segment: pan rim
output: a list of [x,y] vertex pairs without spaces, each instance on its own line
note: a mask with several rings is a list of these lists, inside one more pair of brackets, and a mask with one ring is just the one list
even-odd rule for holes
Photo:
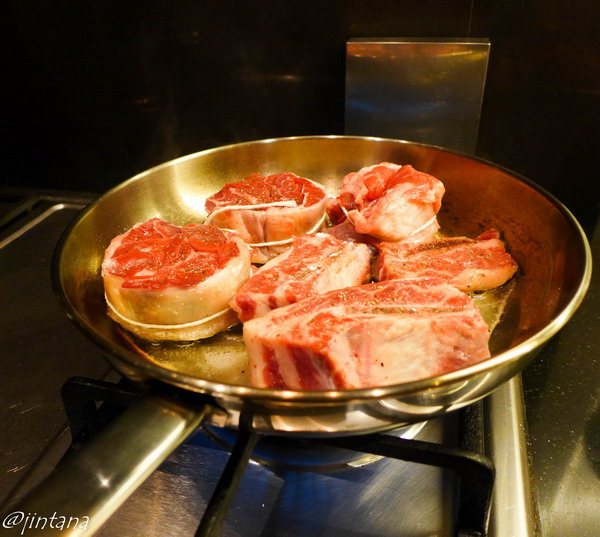
[[[305,135],[253,140],[205,149],[164,162],[134,175],[100,195],[77,215],[63,232],[55,248],[51,263],[51,279],[55,295],[70,320],[103,350],[110,355],[109,361],[117,360],[154,379],[191,391],[224,398],[228,397],[294,404],[346,404],[350,402],[404,396],[435,389],[440,389],[476,376],[484,375],[492,370],[516,360],[540,347],[558,332],[577,310],[586,295],[591,279],[592,263],[591,248],[585,232],[573,214],[552,194],[531,180],[507,168],[479,157],[438,146],[396,139],[367,136],[327,135]],[[103,337],[86,323],[69,299],[60,279],[61,252],[72,230],[99,204],[107,197],[128,185],[160,170],[199,156],[224,151],[236,147],[319,139],[337,140],[341,139],[393,143],[425,148],[447,153],[468,159],[496,169],[521,181],[537,191],[553,204],[575,231],[581,243],[583,255],[583,272],[577,288],[570,300],[543,328],[515,346],[479,363],[441,375],[405,383],[386,386],[355,389],[312,391],[272,389],[211,381],[166,368],[124,347],[119,347]]]

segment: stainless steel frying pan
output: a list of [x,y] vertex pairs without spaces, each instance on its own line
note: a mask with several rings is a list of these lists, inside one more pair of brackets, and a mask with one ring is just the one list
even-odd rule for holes
[[[242,414],[249,428],[262,433],[311,436],[356,434],[383,430],[441,415],[479,400],[521,370],[534,357],[535,351],[567,322],[584,297],[591,275],[591,253],[584,232],[569,211],[539,186],[499,166],[434,147],[393,140],[354,137],[324,136],[274,139],[237,144],[196,153],[153,168],[112,189],[84,210],[66,231],[57,248],[52,272],[57,294],[70,319],[103,349],[116,369],[137,382],[176,386],[166,394],[152,392],[127,412],[80,453],[78,458],[39,491],[27,508],[39,512],[54,505],[92,518],[85,535],[101,524],[152,470],[203,421],[221,426],[238,426]],[[409,164],[442,180],[446,189],[439,220],[445,234],[474,236],[491,227],[499,229],[520,269],[502,321],[491,335],[492,358],[476,365],[433,378],[397,385],[346,391],[303,392],[252,388],[241,377],[219,377],[201,369],[203,357],[238,352],[235,336],[200,343],[192,348],[162,348],[156,357],[151,349],[138,348],[107,316],[100,267],[109,240],[135,224],[156,216],[180,225],[204,220],[203,201],[227,182],[241,179],[252,173],[292,172],[323,183],[333,195],[345,174],[382,161]]]

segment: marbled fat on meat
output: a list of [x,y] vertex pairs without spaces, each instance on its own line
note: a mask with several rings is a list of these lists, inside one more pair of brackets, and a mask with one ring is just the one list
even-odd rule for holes
[[[266,176],[256,173],[243,180],[230,182],[206,200],[205,207],[208,217],[207,222],[221,228],[235,230],[242,239],[252,246],[252,262],[257,263],[264,263],[289,248],[289,244],[264,244],[291,240],[294,236],[312,231],[322,220],[325,214],[327,197],[324,187],[314,182],[291,173],[274,174]],[[247,208],[238,208],[226,209],[234,206]],[[254,208],[246,206],[258,206]]]
[[192,224],[182,227],[155,218],[138,225],[113,239],[106,251],[102,269],[105,293],[114,319],[127,329],[146,339],[188,340],[209,337],[237,322],[237,316],[230,310],[207,323],[186,328],[170,328],[174,326],[197,322],[228,309],[228,301],[250,275],[250,251],[246,244],[232,233],[200,224]]
[[490,290],[506,283],[517,272],[518,265],[507,251],[496,230],[492,229],[483,233],[473,240],[466,237],[455,237],[439,239],[415,244],[380,242],[380,256],[377,263],[376,276],[378,280],[401,279],[421,277],[433,277],[442,279],[461,290],[467,292]]
[[436,216],[441,206],[441,201],[445,191],[443,183],[433,176],[416,170],[410,165],[401,166],[393,163],[383,162],[372,166],[366,167],[345,176],[337,199],[328,202],[328,210],[331,220],[338,224],[346,215],[358,233],[370,235],[381,240],[393,242],[408,240],[428,240],[440,229]]
[[374,257],[378,255],[378,247],[379,241],[371,236],[357,233],[354,227],[348,219],[345,219],[344,221],[338,224],[326,228],[322,231],[340,240],[352,242],[368,246],[369,250]]
[[370,279],[371,259],[369,248],[364,244],[358,244],[341,240],[324,233],[297,235],[288,251],[271,260],[249,278],[236,294],[230,303],[231,307],[238,312],[239,317],[242,322],[261,316],[274,309],[297,302],[302,299],[336,289],[364,283]]
[[244,325],[244,338],[249,356],[252,382],[255,386],[282,389],[314,390],[347,389],[381,386],[413,381],[438,375],[464,367],[488,358],[489,330],[478,309],[470,297],[439,279],[421,278],[412,280],[395,280],[346,288],[303,300],[295,304],[275,310]]

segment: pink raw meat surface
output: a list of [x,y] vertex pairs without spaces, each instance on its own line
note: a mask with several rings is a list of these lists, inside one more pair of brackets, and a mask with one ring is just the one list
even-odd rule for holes
[[[293,236],[310,232],[322,221],[326,210],[327,198],[324,187],[308,179],[300,177],[292,173],[283,173],[264,176],[258,173],[248,176],[245,180],[231,182],[207,199],[205,205],[208,216],[207,222],[218,227],[236,231],[241,238],[252,247],[252,262],[257,263],[264,263],[289,248]],[[284,244],[274,244],[282,241],[290,241]]]
[[271,260],[249,278],[236,294],[229,305],[236,311],[242,322],[264,315],[274,309],[297,302],[302,299],[336,289],[361,284],[369,280],[371,256],[367,246],[337,239],[325,233],[297,235],[288,251]]
[[518,268],[517,264],[507,251],[496,230],[490,230],[481,234],[475,240],[464,237],[445,238],[415,244],[407,243],[379,243],[380,253],[376,270],[377,280],[403,279],[421,277],[433,277],[442,279],[461,290],[467,292],[488,290],[501,286],[515,274]]
[[359,233],[370,235],[384,241],[396,242],[406,240],[426,240],[432,237],[439,229],[436,215],[440,208],[443,195],[445,191],[443,183],[433,176],[416,170],[410,165],[401,166],[393,163],[384,162],[361,169],[345,176],[338,197],[328,201],[328,212],[333,222],[338,224],[345,214]]
[[409,382],[434,376],[458,369],[488,358],[489,330],[478,309],[470,297],[441,280],[421,278],[412,280],[395,280],[346,288],[306,299],[248,322],[244,326],[244,340],[249,353],[251,382],[254,386],[280,389],[319,390],[363,388]]
[[[190,340],[208,337],[238,322],[236,314],[227,308],[229,300],[250,275],[250,250],[243,241],[232,233],[202,224],[193,224],[179,227],[156,217],[134,227],[113,239],[106,251],[102,267],[105,294],[115,319],[124,327],[146,339]],[[198,322],[225,311],[212,321],[196,326],[179,328],[179,325]]]
[[338,224],[325,228],[322,232],[330,235],[340,240],[342,240],[367,245],[372,255],[377,257],[378,253],[378,245],[380,241],[371,236],[357,233],[352,223],[345,219],[344,221]]

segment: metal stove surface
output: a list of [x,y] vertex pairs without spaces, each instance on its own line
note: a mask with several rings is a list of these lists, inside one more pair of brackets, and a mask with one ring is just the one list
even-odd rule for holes
[[[71,442],[60,394],[61,386],[72,376],[118,380],[98,351],[65,317],[53,295],[49,277],[51,255],[60,233],[91,197],[83,195],[13,192],[1,199],[0,212],[0,323],[0,422],[2,426],[0,469],[0,504],[11,506],[50,473]],[[588,303],[598,299],[596,285],[594,298],[582,307],[585,320],[579,315],[542,352],[531,371],[524,372],[530,432],[528,449],[525,411],[520,376],[500,388],[484,401],[485,429],[480,442],[495,461],[497,475],[489,535],[593,536],[600,524],[598,465],[598,344],[592,340],[578,346],[577,333],[599,328],[598,313]],[[223,535],[257,536],[335,535],[453,535],[456,483],[446,471],[398,461],[383,459],[361,467],[322,472],[275,471],[257,464],[249,464],[226,520]],[[173,453],[98,532],[102,537],[137,535],[193,535],[229,454],[201,431]],[[444,419],[427,423],[418,438],[439,442],[455,439],[456,427]],[[588,375],[575,378],[560,376],[577,359],[591,367]],[[0,530],[7,535],[21,535],[19,526]],[[570,427],[557,430],[565,416],[571,416]],[[571,344],[568,352],[560,346],[563,340]],[[600,237],[595,233],[596,257]]]

